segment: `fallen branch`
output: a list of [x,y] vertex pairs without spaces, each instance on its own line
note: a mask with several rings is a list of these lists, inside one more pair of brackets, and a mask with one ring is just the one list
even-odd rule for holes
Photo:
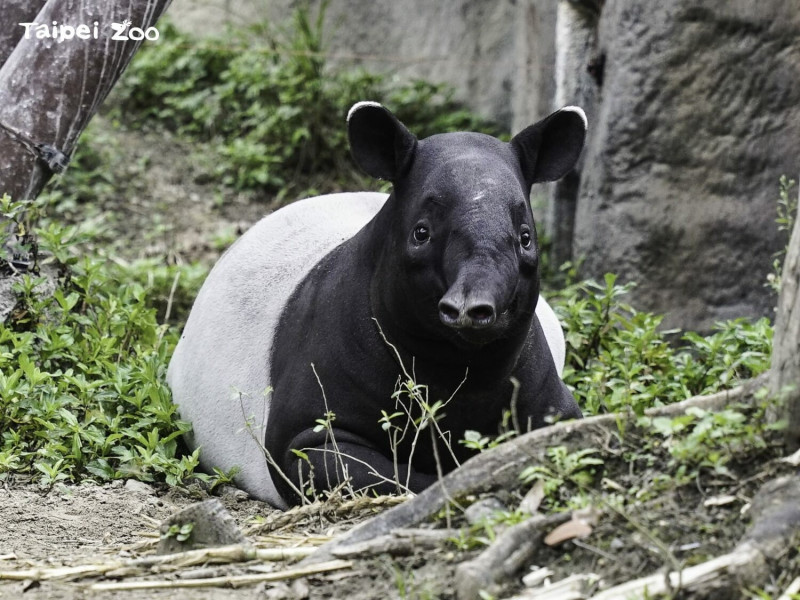
[[394,556],[410,555],[416,550],[437,548],[453,538],[458,537],[460,531],[452,529],[400,529],[386,535],[377,537],[366,541],[334,549],[332,553],[335,557],[343,559],[366,558],[381,554],[388,554]]
[[[394,529],[413,527],[442,509],[452,499],[490,491],[494,489],[515,487],[518,483],[518,476],[526,466],[543,462],[548,447],[563,445],[574,447],[589,447],[595,439],[603,439],[618,429],[618,421],[629,419],[629,415],[617,413],[592,417],[581,420],[560,423],[525,434],[475,456],[412,499],[365,522],[321,547],[303,562],[307,564],[329,560],[337,548],[348,546],[388,534]],[[733,401],[752,402],[755,392],[767,383],[766,375],[762,375],[736,388],[706,396],[693,397],[682,402],[646,411],[647,416],[673,416],[681,414],[689,407],[697,407],[712,411],[721,409]]]
[[628,600],[632,598],[651,597],[669,593],[673,594],[679,589],[684,590],[697,587],[701,585],[713,582],[722,574],[740,568],[758,558],[759,552],[754,548],[745,548],[713,559],[682,571],[669,573],[669,587],[664,573],[659,573],[621,584],[603,591],[593,596],[590,600]]
[[797,577],[786,589],[783,593],[777,600],[791,600],[793,596],[800,594],[800,577]]
[[408,496],[381,496],[375,497],[363,496],[343,501],[328,499],[294,507],[281,513],[277,513],[267,518],[265,522],[249,526],[244,532],[245,536],[257,535],[278,530],[310,517],[328,516],[336,518],[359,513],[365,510],[381,510],[401,504],[409,500]]
[[339,570],[351,568],[352,562],[340,560],[334,560],[312,565],[303,566],[271,573],[247,575],[235,575],[223,577],[175,580],[156,580],[110,583],[98,583],[91,585],[88,589],[92,591],[122,591],[152,589],[166,589],[216,587],[241,587],[266,582],[283,581]]

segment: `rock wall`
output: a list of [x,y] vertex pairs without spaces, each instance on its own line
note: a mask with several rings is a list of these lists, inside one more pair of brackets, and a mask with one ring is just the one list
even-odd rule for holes
[[624,0],[607,0],[598,23],[597,50],[605,56],[604,75],[578,193],[574,248],[575,255],[584,257],[583,273],[598,277],[609,270],[639,284],[631,301],[635,306],[667,313],[666,326],[708,328],[719,319],[772,314],[776,298],[763,286],[775,252],[785,244],[774,224],[779,175],[796,176],[800,167],[800,13],[797,2],[766,0],[758,3],[726,0],[645,0],[635,3]]

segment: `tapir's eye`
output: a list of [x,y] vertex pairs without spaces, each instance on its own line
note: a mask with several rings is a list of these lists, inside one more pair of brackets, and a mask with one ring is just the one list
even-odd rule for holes
[[430,232],[428,227],[424,225],[420,224],[415,227],[413,234],[414,241],[420,244],[424,243],[430,239]]
[[525,225],[520,234],[520,243],[523,248],[527,249],[531,247],[532,242],[532,238],[530,230]]

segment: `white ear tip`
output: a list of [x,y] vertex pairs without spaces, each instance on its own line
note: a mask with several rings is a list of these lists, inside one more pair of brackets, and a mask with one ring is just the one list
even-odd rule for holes
[[588,129],[588,121],[585,113],[583,109],[577,106],[567,106],[562,108],[559,112],[564,111],[568,111],[576,113],[583,121],[584,129]]
[[348,123],[354,113],[364,107],[368,106],[372,107],[383,108],[383,107],[380,103],[372,101],[360,101],[353,105],[350,109],[347,116]]

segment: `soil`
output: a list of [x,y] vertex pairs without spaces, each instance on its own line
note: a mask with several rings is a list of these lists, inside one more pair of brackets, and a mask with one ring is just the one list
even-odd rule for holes
[[[58,485],[47,491],[18,478],[9,480],[0,491],[0,510],[4,523],[0,538],[0,598],[60,599],[77,598],[164,598],[295,600],[306,598],[455,598],[454,581],[456,566],[475,557],[507,526],[502,523],[469,525],[458,510],[450,526],[461,532],[436,548],[397,554],[384,553],[354,560],[351,568],[290,582],[266,583],[232,589],[223,586],[193,589],[94,592],[88,586],[98,581],[115,581],[113,577],[50,581],[3,581],[5,573],[33,568],[100,564],[151,555],[156,548],[159,522],[190,504],[208,498],[208,493],[196,485],[171,488],[130,481],[101,486],[89,483],[74,486]],[[629,453],[644,441],[628,434],[623,445],[607,447],[599,455],[606,464],[595,475],[588,497],[601,514],[589,537],[552,547],[543,544],[518,575],[493,591],[496,598],[507,598],[521,591],[520,576],[533,565],[548,565],[554,582],[577,573],[597,573],[606,587],[677,565],[685,568],[732,550],[747,528],[749,503],[763,483],[797,469],[777,460],[782,451],[777,439],[768,440],[767,447],[737,454],[724,475],[703,471],[697,476],[679,482],[665,455],[650,454],[646,465]],[[317,545],[373,516],[379,509],[366,500],[363,508],[339,517],[329,512],[334,503],[301,512],[282,513],[228,486],[219,497],[249,541],[260,547]],[[200,569],[193,567],[167,573],[154,572],[121,580],[158,580],[250,574],[264,568],[265,562],[251,562]],[[776,593],[800,573],[797,551],[789,552],[768,593]],[[529,485],[494,495],[512,512]],[[564,494],[557,494],[548,509],[557,508],[561,497],[575,503],[575,486],[564,484]],[[419,526],[433,528],[445,527],[444,517]],[[465,498],[458,500],[462,507],[481,498]],[[283,564],[272,565],[275,570],[289,568]]]
[[[0,488],[0,598],[50,599],[95,598],[215,600],[225,598],[270,600],[312,598],[454,598],[454,576],[457,565],[476,556],[505,525],[468,525],[460,516],[451,525],[462,529],[456,540],[431,549],[394,556],[387,554],[355,560],[352,568],[289,582],[265,583],[233,589],[222,587],[192,589],[92,592],[88,585],[113,578],[7,581],[7,574],[33,568],[96,564],[151,555],[158,541],[158,523],[194,502],[208,498],[208,493],[195,486],[172,488],[120,481],[109,484],[57,485],[48,491],[18,477],[9,477]],[[550,566],[555,581],[576,573],[599,573],[606,586],[652,573],[667,566],[695,564],[733,549],[748,525],[746,509],[761,483],[792,469],[774,460],[783,452],[775,438],[750,453],[739,450],[727,473],[701,469],[700,475],[680,481],[665,449],[654,447],[650,441],[626,434],[624,445],[597,441],[605,467],[595,475],[589,500],[600,510],[600,518],[590,537],[553,547],[543,546],[519,574],[494,592],[496,597],[508,597],[521,591],[520,575],[534,564]],[[116,132],[112,143],[127,154],[117,167],[130,170],[130,195],[91,209],[106,212],[102,222],[108,240],[127,257],[146,256],[175,260],[213,262],[225,245],[278,203],[257,194],[243,195],[203,183],[207,168],[185,143],[167,134]],[[271,531],[247,536],[257,547],[317,544],[374,515],[374,507],[341,518],[318,511]],[[282,514],[229,488],[220,498],[242,530],[251,532],[254,522],[279,518]],[[204,576],[251,574],[265,565],[254,562],[205,568]],[[791,566],[776,575],[768,592],[777,595],[799,571],[794,552]],[[172,573],[151,573],[133,579],[170,580],[200,576],[196,567]],[[504,491],[501,500],[513,511],[526,488]],[[62,207],[64,217],[85,220],[91,206]],[[564,492],[548,509],[563,509],[573,500],[565,483]],[[443,527],[441,520],[423,526]],[[459,499],[463,506],[478,498]]]
[[[157,524],[172,514],[204,497],[200,490],[188,491],[180,487],[169,490],[134,481],[128,484],[122,481],[102,486],[90,483],[75,486],[57,485],[51,490],[43,490],[34,484],[13,480],[0,489],[0,512],[3,516],[3,527],[0,533],[0,571],[16,571],[30,568],[102,563],[114,558],[132,558],[152,550],[158,538]],[[186,592],[92,593],[86,592],[82,583],[58,581],[37,583],[32,581],[0,582],[0,598],[50,599],[93,598],[184,598]],[[232,494],[222,499],[239,524],[243,524],[255,515],[268,513],[272,510],[261,502],[237,500]],[[230,591],[211,589],[191,594],[193,598],[205,599],[227,598]],[[263,597],[255,588],[236,596],[246,599]]]

